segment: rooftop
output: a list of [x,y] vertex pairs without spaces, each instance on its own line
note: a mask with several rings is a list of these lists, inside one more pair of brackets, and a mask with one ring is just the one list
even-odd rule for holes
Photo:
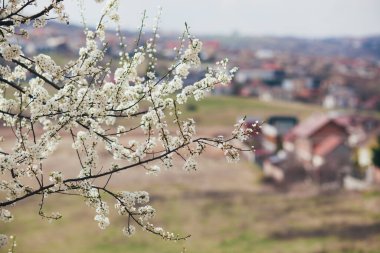
[[314,154],[323,157],[329,154],[333,151],[340,145],[344,142],[343,138],[342,138],[339,136],[329,136],[322,142],[317,145],[316,146],[314,149]]

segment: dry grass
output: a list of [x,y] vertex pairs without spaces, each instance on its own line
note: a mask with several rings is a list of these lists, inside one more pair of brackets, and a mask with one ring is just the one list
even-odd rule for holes
[[238,165],[218,167],[219,161],[206,159],[201,171],[188,176],[179,171],[167,172],[158,177],[135,176],[140,172],[132,172],[118,182],[116,188],[123,185],[128,188],[149,190],[152,195],[152,203],[159,211],[155,222],[172,231],[182,234],[191,233],[192,237],[186,242],[167,242],[141,231],[132,239],[121,236],[121,229],[126,222],[123,218],[112,215],[110,228],[104,231],[98,229],[96,224],[92,219],[94,212],[84,205],[83,200],[64,197],[54,197],[49,200],[47,208],[52,211],[60,210],[65,218],[51,224],[41,220],[37,215],[36,199],[21,204],[15,208],[16,219],[14,223],[2,225],[0,232],[17,235],[19,247],[17,252],[45,253],[52,252],[160,252],[180,252],[184,246],[188,252],[245,252],[297,252],[301,253],[314,252],[380,252],[380,215],[379,211],[380,201],[379,193],[336,193],[325,195],[316,195],[310,191],[302,193],[284,193],[276,192],[268,187],[258,185],[259,174],[248,164],[244,162]]

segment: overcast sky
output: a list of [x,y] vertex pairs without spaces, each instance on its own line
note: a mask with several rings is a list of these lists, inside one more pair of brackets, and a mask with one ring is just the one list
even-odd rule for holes
[[[380,0],[137,0],[133,1],[127,0],[120,0],[121,4],[120,9],[122,16],[122,24],[124,28],[134,29],[139,25],[141,14],[145,8],[151,18],[147,24],[152,24],[158,6],[162,6],[163,10],[161,29],[165,31],[183,31],[185,20],[191,27],[192,33],[203,34],[230,34],[237,32],[243,35],[265,35],[315,37],[348,36],[362,36],[380,34]],[[102,7],[93,0],[84,0],[87,6],[86,15],[89,23],[95,24]],[[79,22],[78,8],[75,0],[66,1],[72,22]]]

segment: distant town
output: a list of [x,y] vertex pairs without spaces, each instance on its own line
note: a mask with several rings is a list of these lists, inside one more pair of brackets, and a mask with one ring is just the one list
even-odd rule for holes
[[[273,99],[319,104],[328,109],[347,109],[380,110],[380,37],[321,39],[317,40],[282,37],[251,37],[229,36],[225,37],[200,37],[204,44],[201,56],[205,67],[191,73],[189,82],[200,79],[208,65],[218,60],[226,58],[230,59],[230,65],[239,67],[236,77],[230,85],[216,88],[215,94],[233,95],[249,97],[250,96],[269,101]],[[52,22],[48,27],[40,30],[33,30],[30,37],[21,42],[26,53],[47,52],[74,58],[78,53],[78,47],[84,43],[84,35],[82,27],[68,26]],[[180,41],[177,34],[161,34],[157,42],[158,57],[160,61],[157,67],[158,72],[165,73],[176,55],[174,48],[179,47]],[[107,54],[111,57],[117,57],[120,51],[120,39],[116,36],[116,32],[109,32],[107,41],[108,47]],[[135,48],[136,33],[122,32],[130,51]],[[150,38],[152,34],[146,33],[143,37]]]

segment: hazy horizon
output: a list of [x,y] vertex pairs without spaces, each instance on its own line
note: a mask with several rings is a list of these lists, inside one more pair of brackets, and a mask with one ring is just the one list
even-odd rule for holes
[[[190,25],[192,33],[199,35],[228,35],[290,37],[312,38],[353,37],[364,37],[380,35],[380,0],[321,0],[317,1],[293,0],[284,1],[278,0],[210,0],[206,1],[196,0],[179,2],[174,0],[141,0],[137,2],[121,1],[120,8],[122,29],[135,30],[141,22],[141,13],[146,10],[149,17],[147,24],[147,29],[151,28],[159,6],[163,7],[163,12],[160,24],[160,30],[166,32],[183,32],[185,21]],[[100,16],[98,9],[102,8],[102,4],[98,4],[91,0],[83,0],[86,6],[85,15],[89,25],[95,25]],[[65,4],[72,23],[80,24],[81,20],[78,6],[76,1],[67,1]]]

